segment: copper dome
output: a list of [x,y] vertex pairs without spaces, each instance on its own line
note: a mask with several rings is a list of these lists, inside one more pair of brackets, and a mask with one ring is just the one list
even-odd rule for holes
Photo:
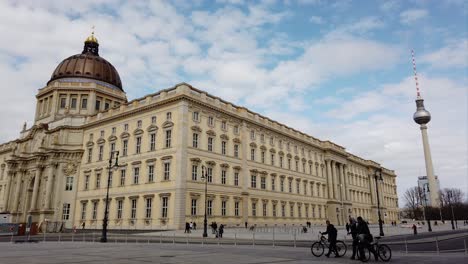
[[112,85],[123,91],[119,74],[113,65],[103,58],[99,56],[98,51],[99,44],[93,35],[93,38],[88,37],[85,42],[83,53],[71,56],[62,61],[55,69],[48,83],[58,79],[67,78],[84,78],[98,80]]

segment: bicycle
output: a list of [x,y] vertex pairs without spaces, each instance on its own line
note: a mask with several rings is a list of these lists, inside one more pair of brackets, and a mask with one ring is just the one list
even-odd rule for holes
[[[390,247],[388,245],[379,243],[380,236],[376,236],[378,237],[373,237],[375,238],[375,242],[369,243],[364,244],[364,243],[359,242],[358,246],[357,257],[363,262],[367,262],[370,260],[371,256],[371,252],[373,253],[377,261],[380,258],[382,261],[387,262],[391,260],[392,254]],[[360,252],[361,252],[360,248],[362,248],[362,252],[364,252],[364,255],[361,259]]]
[[[324,253],[325,248],[328,248],[329,244],[327,239],[322,235],[321,234],[319,240],[313,243],[311,247],[311,252],[315,257],[319,257],[323,255]],[[338,240],[336,242],[337,255],[340,257],[344,256],[346,254],[347,248],[346,244],[342,241]]]

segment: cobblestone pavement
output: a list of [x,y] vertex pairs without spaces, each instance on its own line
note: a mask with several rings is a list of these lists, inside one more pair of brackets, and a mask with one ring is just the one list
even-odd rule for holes
[[[109,244],[69,242],[65,243],[47,242],[43,242],[35,244],[22,244],[0,243],[0,264],[14,264],[23,263],[40,264],[44,263],[51,264],[94,263],[111,263],[115,264],[126,263],[130,264],[139,263],[190,263],[200,263],[209,264],[214,263],[231,264],[264,264],[268,263],[277,264],[298,264],[315,262],[320,263],[361,263],[356,261],[349,260],[349,252],[344,258],[337,258],[313,257],[308,249],[304,248],[249,246],[234,246],[166,244]],[[461,253],[437,255],[433,254],[411,254],[407,255],[395,253],[390,263],[452,263],[468,263],[468,256]]]

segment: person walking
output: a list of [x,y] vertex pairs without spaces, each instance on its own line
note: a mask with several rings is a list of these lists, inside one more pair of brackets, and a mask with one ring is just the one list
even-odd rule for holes
[[190,233],[190,225],[187,221],[185,224],[185,229],[184,233]]
[[412,227],[413,230],[413,234],[416,235],[417,235],[417,227],[414,223]]
[[[365,257],[364,252],[364,248],[368,246],[371,241],[372,243],[373,239],[373,238],[370,232],[367,222],[366,223],[360,215],[357,219],[357,226],[356,231],[359,244],[358,250],[359,250],[361,260]],[[376,252],[373,251],[375,257],[377,258]]]
[[193,229],[196,230],[196,222],[193,222]]
[[222,224],[220,224],[218,232],[219,238],[222,238],[224,231],[224,225]]
[[[346,223],[345,227],[348,234],[350,231],[350,224],[348,223]],[[350,215],[349,218],[351,218]]]
[[324,256],[329,257],[332,251],[335,253],[335,257],[339,257],[338,254],[336,246],[337,234],[337,230],[334,226],[333,223],[332,225],[328,219],[326,222],[327,227],[326,232],[321,233],[321,235],[328,235],[328,240],[329,244],[328,253]]
[[86,229],[85,228],[85,222],[83,222],[81,226],[82,226],[82,230]]
[[349,230],[348,234],[351,234],[353,240],[352,245],[352,254],[351,259],[354,260],[356,256],[358,243],[357,232],[357,223],[355,219],[350,216],[349,217]]

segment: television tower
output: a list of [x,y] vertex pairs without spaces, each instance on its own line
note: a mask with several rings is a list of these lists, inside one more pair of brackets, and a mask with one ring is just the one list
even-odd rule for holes
[[425,109],[424,105],[424,101],[420,93],[415,60],[414,56],[414,52],[412,49],[412,60],[414,73],[414,77],[416,84],[417,97],[415,101],[417,109],[413,116],[415,122],[420,125],[422,136],[425,160],[426,169],[426,173],[428,181],[429,193],[429,198],[433,207],[439,207],[440,202],[439,195],[439,191],[437,187],[433,166],[430,148],[428,139],[427,130],[427,123],[429,123],[431,119],[431,114]]

